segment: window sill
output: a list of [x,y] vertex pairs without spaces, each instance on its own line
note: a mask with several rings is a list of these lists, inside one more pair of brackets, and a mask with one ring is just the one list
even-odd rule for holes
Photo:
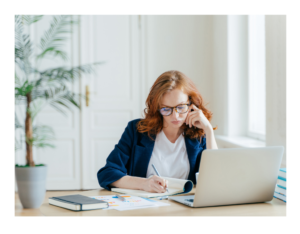
[[266,145],[265,141],[254,139],[249,137],[237,136],[232,136],[216,135],[215,138],[219,149],[220,148],[241,148],[245,147],[249,148],[254,147],[265,147]]

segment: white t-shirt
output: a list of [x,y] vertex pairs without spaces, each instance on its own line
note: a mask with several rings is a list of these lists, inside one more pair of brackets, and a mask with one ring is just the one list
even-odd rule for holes
[[160,175],[166,177],[183,179],[187,179],[189,174],[190,168],[184,137],[182,133],[178,138],[175,143],[170,142],[163,131],[163,130],[157,134],[151,158],[148,167],[146,176],[147,178],[152,175],[156,175],[156,174],[152,166],[153,163],[160,174]]

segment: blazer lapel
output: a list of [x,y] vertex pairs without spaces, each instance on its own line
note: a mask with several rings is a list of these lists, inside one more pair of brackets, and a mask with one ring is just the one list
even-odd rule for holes
[[195,176],[195,174],[198,169],[199,168],[195,168],[196,164],[197,157],[199,153],[199,152],[204,148],[200,147],[200,142],[196,139],[191,139],[187,137],[185,137],[186,148],[190,165],[190,170],[188,178],[188,180],[192,180],[195,184],[196,181]]
[[134,156],[134,165],[133,167],[134,171],[133,175],[136,176],[142,177],[146,177],[148,166],[153,150],[155,142],[156,136],[157,135],[151,135],[154,140],[154,141],[149,138],[147,134],[143,133],[140,135],[142,135],[140,143],[143,146],[136,145]]
[[149,148],[154,147],[155,139],[156,139],[156,135],[151,135],[151,136],[154,140],[154,141],[149,138],[148,134],[143,133],[142,136],[140,143],[147,148]]

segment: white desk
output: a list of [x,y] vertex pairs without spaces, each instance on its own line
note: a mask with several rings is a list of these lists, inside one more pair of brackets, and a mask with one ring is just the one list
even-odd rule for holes
[[[48,197],[76,194],[91,196],[112,195],[116,193],[102,189],[97,190],[81,191],[47,191],[44,202],[39,209],[23,209],[16,193],[16,202],[15,215],[18,216],[286,216],[286,203],[278,199],[274,198],[271,202],[250,204],[236,205],[201,208],[192,208],[170,200],[162,200],[162,202],[170,203],[170,206],[156,207],[141,209],[124,211],[110,210],[75,211],[72,211],[51,205],[48,204]],[[188,194],[190,195],[194,194],[195,188]]]

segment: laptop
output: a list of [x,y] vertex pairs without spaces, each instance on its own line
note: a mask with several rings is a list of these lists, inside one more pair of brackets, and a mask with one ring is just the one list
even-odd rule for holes
[[271,147],[249,148],[236,148],[214,149],[207,149],[203,151],[200,164],[195,195],[187,196],[177,196],[169,197],[169,200],[173,200],[191,207],[204,207],[228,205],[267,202],[272,200],[284,151],[284,146],[269,146]]

